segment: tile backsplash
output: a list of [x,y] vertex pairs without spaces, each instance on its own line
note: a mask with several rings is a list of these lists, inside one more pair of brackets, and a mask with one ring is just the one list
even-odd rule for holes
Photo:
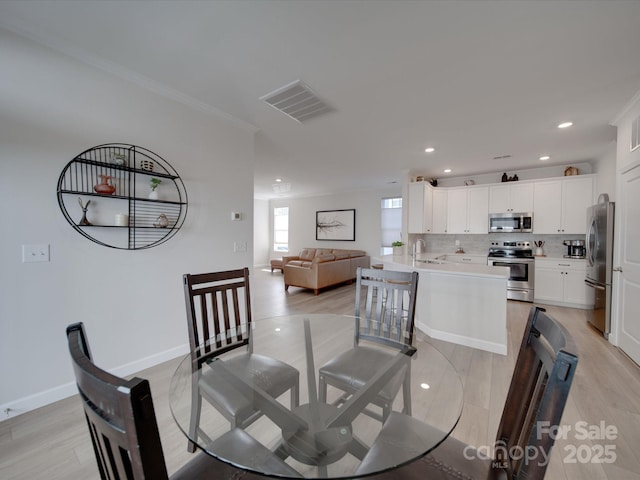
[[546,256],[551,257],[561,257],[567,253],[567,247],[563,245],[563,240],[585,240],[585,235],[541,235],[518,233],[511,234],[458,234],[460,235],[447,234],[409,235],[408,250],[406,251],[411,252],[412,247],[419,237],[425,241],[427,252],[448,253],[454,253],[458,247],[456,245],[456,240],[460,241],[460,246],[467,254],[485,255],[493,242],[516,241],[529,241],[535,250],[534,241],[545,241],[543,249]]

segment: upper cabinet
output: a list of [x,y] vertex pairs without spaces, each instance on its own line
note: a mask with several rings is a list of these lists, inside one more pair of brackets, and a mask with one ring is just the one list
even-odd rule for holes
[[408,185],[408,233],[415,234],[433,233],[438,234],[464,234],[468,233],[483,234],[488,233],[488,213],[533,212],[533,234],[586,234],[586,209],[593,204],[594,175],[580,175],[532,181],[512,182],[483,186],[454,187],[434,188],[426,182],[413,182]]
[[488,211],[489,187],[464,187],[462,188],[449,188],[447,202],[447,233],[475,233],[488,234]]
[[431,233],[438,234],[442,234],[447,233],[447,216],[448,212],[447,208],[448,202],[448,197],[447,190],[440,188],[435,188],[433,191],[433,225]]
[[497,185],[493,185],[489,187],[489,213],[527,212],[532,212],[534,204],[534,182],[508,182],[508,183]]
[[415,182],[409,184],[408,195],[408,233],[417,234],[428,233],[432,233],[433,219],[433,188],[426,182]]
[[535,182],[534,187],[534,206],[533,229],[535,234],[555,234],[559,233],[574,234],[585,234],[587,221],[586,212],[587,208],[593,204],[593,177],[589,175]]

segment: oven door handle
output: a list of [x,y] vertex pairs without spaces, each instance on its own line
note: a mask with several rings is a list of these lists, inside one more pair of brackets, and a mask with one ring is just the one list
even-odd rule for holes
[[597,284],[592,281],[588,279],[585,279],[585,283],[589,286],[593,288],[599,290],[604,291],[607,289],[601,285]]

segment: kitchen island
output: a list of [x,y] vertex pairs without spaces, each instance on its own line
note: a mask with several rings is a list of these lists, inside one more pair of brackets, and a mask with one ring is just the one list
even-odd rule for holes
[[422,253],[413,257],[409,255],[398,256],[388,255],[373,259],[374,262],[383,264],[385,269],[400,271],[415,271],[419,272],[418,290],[416,302],[416,326],[430,337],[495,353],[506,355],[507,351],[507,281],[510,270],[506,267],[495,267],[484,264],[449,261],[450,255]]

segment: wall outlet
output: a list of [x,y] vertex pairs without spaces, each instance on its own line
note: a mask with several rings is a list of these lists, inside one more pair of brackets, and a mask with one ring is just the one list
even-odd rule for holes
[[50,262],[50,253],[48,244],[41,244],[39,245],[22,245],[22,263],[41,262]]
[[234,242],[234,252],[246,252],[247,250],[247,242]]

